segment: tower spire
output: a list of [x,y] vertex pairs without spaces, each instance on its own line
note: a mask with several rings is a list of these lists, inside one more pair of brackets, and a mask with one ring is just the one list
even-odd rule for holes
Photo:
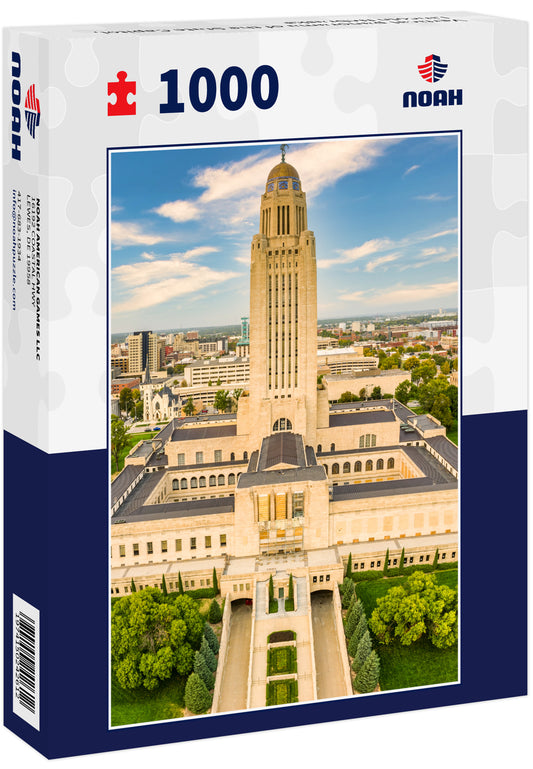
[[281,144],[280,148],[281,150],[281,162],[285,162],[285,158],[286,150],[287,148],[288,150],[289,146],[288,144]]

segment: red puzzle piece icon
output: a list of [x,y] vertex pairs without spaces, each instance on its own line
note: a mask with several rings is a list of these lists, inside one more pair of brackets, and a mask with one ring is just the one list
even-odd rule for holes
[[108,82],[108,96],[116,95],[116,103],[108,102],[108,116],[129,115],[136,115],[136,102],[128,103],[128,94],[136,95],[136,81],[127,81],[127,72],[120,70],[117,74],[118,81],[114,82]]

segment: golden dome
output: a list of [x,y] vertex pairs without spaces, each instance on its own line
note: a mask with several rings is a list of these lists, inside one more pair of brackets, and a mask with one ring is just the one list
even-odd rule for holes
[[277,164],[269,173],[267,181],[278,178],[283,177],[291,177],[295,178],[299,180],[299,175],[296,169],[291,165],[283,161]]

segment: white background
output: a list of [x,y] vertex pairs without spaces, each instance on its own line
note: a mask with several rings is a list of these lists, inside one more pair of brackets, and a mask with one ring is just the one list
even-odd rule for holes
[[[262,768],[336,765],[353,769],[361,766],[407,768],[418,766],[439,769],[446,767],[483,767],[487,769],[533,765],[533,746],[531,739],[533,720],[533,698],[527,697],[315,725],[170,745],[88,756],[64,760],[74,769],[145,768],[148,763],[164,764],[169,767]],[[86,4],[52,0],[21,0],[4,6],[0,14],[3,26],[16,25],[159,21],[198,19],[262,18],[266,11],[270,17],[418,12],[467,11],[533,20],[533,4],[518,0],[467,0],[450,8],[439,2],[413,2],[334,0],[271,0],[267,3],[256,4],[242,0],[200,0],[186,5],[165,0],[150,4],[136,0],[94,0]],[[47,761],[5,729],[0,729],[0,753],[4,766],[42,767]],[[484,632],[493,639],[495,633],[513,633],[513,616],[506,617],[506,606],[496,606],[486,625],[479,629],[481,644]],[[487,670],[487,678],[505,676],[505,660],[495,660],[495,665]],[[494,560],[494,567],[499,571],[503,561]],[[512,570],[501,571],[512,579]]]

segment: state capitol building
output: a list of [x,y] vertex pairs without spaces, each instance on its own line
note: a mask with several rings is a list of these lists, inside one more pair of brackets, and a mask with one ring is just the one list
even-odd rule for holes
[[[239,398],[237,413],[172,419],[153,440],[138,443],[126,459],[124,468],[111,485],[111,595],[128,595],[133,580],[137,590],[160,585],[164,574],[168,591],[177,590],[179,572],[185,590],[211,586],[214,567],[225,602],[246,598],[255,604],[272,575],[277,597],[287,596],[288,573],[294,574],[298,584],[297,599],[302,611],[313,591],[329,589],[342,580],[345,565],[351,552],[353,570],[383,569],[387,552],[391,567],[398,565],[403,548],[406,565],[432,561],[438,547],[440,561],[458,559],[458,451],[438,421],[427,415],[419,416],[395,400],[329,404],[327,385],[317,384],[317,280],[315,236],[308,223],[306,197],[298,171],[283,158],[269,173],[259,211],[259,232],[252,238],[250,280],[250,389]],[[152,399],[155,387],[147,376],[140,388],[144,399]]]

